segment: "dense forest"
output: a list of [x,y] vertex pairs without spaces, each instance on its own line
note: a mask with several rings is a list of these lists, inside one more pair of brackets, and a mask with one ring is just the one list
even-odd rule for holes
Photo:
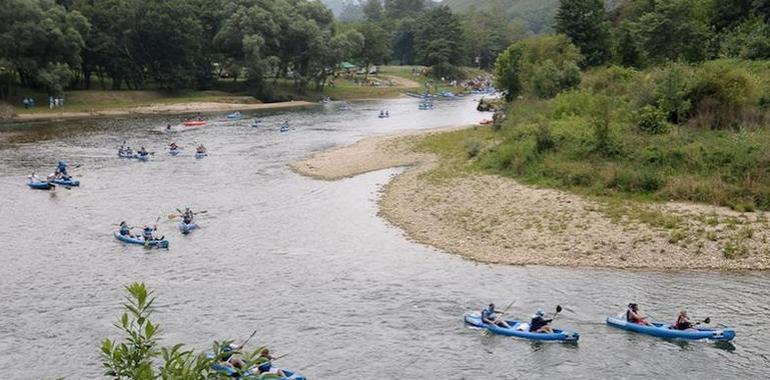
[[374,0],[361,3],[363,19],[358,21],[338,21],[327,7],[319,1],[288,0],[10,0],[0,11],[0,97],[7,98],[18,85],[55,95],[67,89],[207,89],[223,78],[231,79],[254,96],[268,100],[279,81],[290,81],[299,94],[310,87],[320,91],[342,62],[352,62],[363,67],[387,62],[431,66],[434,76],[459,76],[458,65],[476,65],[489,69],[499,52],[524,33],[502,16],[489,11],[458,15],[445,6],[425,0]]

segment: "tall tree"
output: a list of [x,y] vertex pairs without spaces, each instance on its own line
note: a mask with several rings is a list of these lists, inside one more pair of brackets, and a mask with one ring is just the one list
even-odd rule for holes
[[645,13],[637,20],[636,25],[643,49],[647,57],[654,62],[661,62],[667,60],[684,60],[690,62],[701,61],[707,57],[707,47],[706,43],[710,38],[707,20],[703,19],[706,15],[702,8],[702,4],[697,0],[656,0],[653,10]]
[[360,59],[366,70],[365,77],[368,76],[370,65],[384,63],[391,52],[389,44],[389,35],[384,29],[373,23],[368,22],[361,25],[359,31],[364,38],[363,48],[361,50]]
[[609,59],[610,55],[609,26],[603,0],[560,0],[560,5],[556,15],[555,28],[557,32],[567,35],[570,39],[580,50],[585,59],[584,66],[597,66],[603,64]]
[[368,21],[377,22],[382,20],[384,15],[384,11],[383,6],[381,0],[367,0],[363,7],[363,12],[366,20]]
[[[451,66],[463,64],[466,56],[464,53],[465,43],[464,29],[460,20],[447,6],[439,6],[423,14],[418,21],[418,30],[416,34],[415,43],[418,59],[423,64],[427,66],[438,66],[442,71],[451,70]],[[440,77],[448,73],[433,72]]]
[[385,0],[384,7],[387,17],[394,20],[407,16],[415,16],[425,9],[425,0]]

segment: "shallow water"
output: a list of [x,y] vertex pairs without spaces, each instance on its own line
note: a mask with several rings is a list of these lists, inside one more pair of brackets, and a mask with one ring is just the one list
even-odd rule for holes
[[[468,124],[489,116],[474,111],[474,103],[469,100],[438,102],[435,111],[418,111],[416,99],[354,103],[352,111],[336,113],[336,104],[258,114],[265,120],[261,128],[249,128],[251,112],[240,122],[224,122],[224,114],[210,114],[210,126],[167,135],[159,130],[168,120],[161,118],[105,119],[0,127],[0,259],[0,372],[6,378],[99,377],[99,340],[118,335],[112,324],[119,316],[122,285],[144,280],[158,295],[156,321],[161,324],[164,343],[182,342],[206,350],[212,340],[241,339],[258,330],[253,342],[268,344],[277,354],[291,353],[278,363],[315,379],[358,378],[620,378],[717,377],[765,378],[770,377],[766,322],[770,277],[767,273],[670,273],[577,268],[521,267],[479,264],[411,242],[377,215],[378,190],[398,169],[380,171],[336,182],[317,181],[291,173],[286,164],[316,151],[374,134]],[[617,313],[626,302],[636,301],[654,316],[672,318],[678,309],[686,306],[692,315],[736,326],[738,337],[733,345],[671,342],[612,329],[603,324],[604,316]],[[497,336],[487,337],[462,325],[462,314],[494,300],[501,308],[515,298],[514,316],[526,317],[537,307],[565,306],[556,325],[582,333],[578,345],[532,343]],[[110,234],[121,219],[140,226],[161,216],[160,229],[172,243],[168,252],[121,245]],[[47,192],[26,189],[25,178],[32,170],[44,175],[60,157],[82,166],[74,171],[84,186]],[[196,220],[203,228],[183,237],[165,215],[186,206],[210,211]],[[117,159],[114,148],[126,139],[133,148],[144,144],[155,156],[147,163]],[[162,147],[173,139],[187,150],[178,157],[167,156]],[[209,148],[210,156],[198,161],[192,157],[193,144],[201,142]],[[278,133],[278,123],[289,119],[292,131]],[[376,113],[388,108],[394,117],[380,121]],[[33,373],[28,369],[35,361],[42,363]]]

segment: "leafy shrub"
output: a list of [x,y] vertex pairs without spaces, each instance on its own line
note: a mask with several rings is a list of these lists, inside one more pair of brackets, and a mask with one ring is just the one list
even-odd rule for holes
[[629,87],[635,82],[638,72],[634,69],[614,65],[606,68],[597,69],[590,72],[585,75],[582,80],[581,87],[589,90],[594,93],[604,93],[612,95],[623,95],[629,92]]
[[758,103],[758,89],[757,80],[744,69],[733,67],[724,67],[704,65],[702,69],[698,71],[697,77],[687,95],[688,100],[694,107],[691,111],[691,116],[697,118],[695,125],[712,129],[736,129],[745,121],[743,117],[747,108],[752,107]]
[[635,169],[621,169],[623,170],[618,170],[608,187],[625,192],[638,193],[653,193],[659,190],[664,185],[664,181],[658,174],[648,171],[642,171]]
[[662,134],[667,132],[666,116],[664,112],[660,110],[656,107],[651,105],[648,105],[641,108],[636,114],[636,124],[639,131],[644,133],[653,134]]
[[468,156],[468,158],[472,158],[476,157],[480,153],[481,149],[482,146],[480,142],[475,140],[470,140],[472,141],[466,141],[465,146],[466,152]]
[[551,132],[550,126],[544,122],[538,126],[536,133],[536,151],[539,153],[543,153],[554,148],[556,145],[556,143]]

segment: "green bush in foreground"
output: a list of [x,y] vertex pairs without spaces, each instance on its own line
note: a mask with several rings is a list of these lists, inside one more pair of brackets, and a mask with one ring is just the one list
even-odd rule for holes
[[[174,379],[197,380],[224,379],[231,378],[213,370],[211,365],[229,355],[241,355],[246,368],[251,368],[260,364],[260,360],[267,360],[258,356],[265,347],[260,347],[249,353],[236,350],[226,353],[222,350],[230,345],[231,341],[213,342],[210,356],[203,352],[197,353],[193,350],[186,350],[181,343],[168,347],[159,347],[157,341],[159,326],[151,322],[150,318],[153,312],[154,296],[143,283],[133,283],[125,288],[127,292],[124,305],[125,310],[118,322],[114,324],[126,336],[120,341],[106,339],[102,342],[101,351],[102,364],[105,369],[104,376],[114,379],[152,380],[157,379],[169,380]],[[243,375],[243,370],[237,370],[239,376]]]

